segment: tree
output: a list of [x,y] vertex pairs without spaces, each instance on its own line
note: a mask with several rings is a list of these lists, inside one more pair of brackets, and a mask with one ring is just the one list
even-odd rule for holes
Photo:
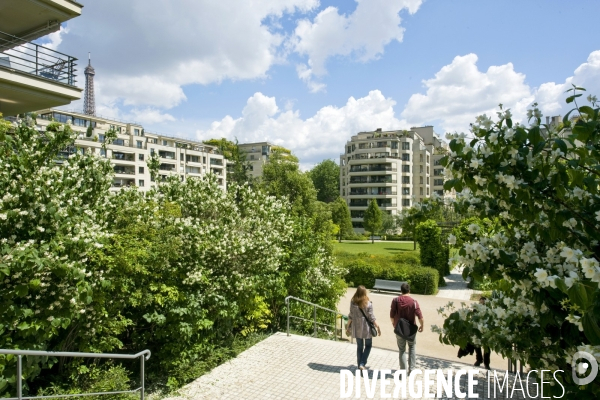
[[382,213],[377,204],[376,199],[371,199],[370,203],[365,211],[363,219],[364,227],[366,231],[371,233],[372,243],[374,243],[374,234],[381,229],[382,225]]
[[251,183],[252,179],[248,172],[251,167],[249,162],[246,158],[246,153],[240,148],[237,137],[235,143],[224,138],[219,139],[212,139],[204,141],[204,143],[217,147],[221,153],[227,160],[232,162],[227,164],[227,175],[228,189],[233,184],[241,185],[245,183]]
[[[564,370],[555,375],[561,384],[548,387],[548,395],[584,398],[598,398],[600,391],[599,379],[581,387],[573,380],[571,359],[576,352],[583,350],[600,361],[600,247],[597,242],[600,235],[600,110],[595,96],[588,96],[589,105],[579,106],[577,101],[583,89],[573,87],[567,101],[576,105],[563,119],[564,129],[560,131],[542,123],[542,114],[535,104],[528,112],[529,126],[513,124],[511,112],[500,107],[496,123],[485,115],[478,117],[472,127],[474,138],[468,140],[464,134],[449,135],[451,152],[440,161],[446,168],[445,190],[454,188],[459,194],[455,207],[460,214],[475,213],[481,218],[497,219],[499,226],[494,234],[473,227],[471,232],[475,236],[461,246],[455,261],[465,265],[463,276],[477,278],[487,276],[494,282],[504,282],[485,306],[467,307],[458,311],[449,306],[444,312],[445,326],[436,328],[443,343],[463,346],[468,341],[477,345],[484,343],[507,358],[517,359],[535,369]],[[572,112],[579,115],[575,122],[568,120]]]
[[330,203],[331,212],[333,223],[339,227],[338,236],[340,244],[342,239],[344,235],[352,233],[352,226],[351,215],[349,209],[345,200],[340,197],[338,197],[334,202]]
[[317,192],[317,200],[332,204],[339,196],[340,192],[340,168],[337,163],[332,160],[324,160],[309,171],[309,175]]
[[394,216],[386,212],[382,212],[382,223],[381,232],[387,235],[390,234],[394,234],[397,229],[397,218]]

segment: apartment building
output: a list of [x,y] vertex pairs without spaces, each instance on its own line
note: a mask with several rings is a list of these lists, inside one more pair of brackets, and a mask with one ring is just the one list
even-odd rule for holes
[[383,131],[379,129],[372,132],[361,132],[353,136],[346,144],[345,153],[340,156],[340,194],[349,206],[354,228],[361,232],[364,213],[371,199],[376,199],[379,206],[384,212],[395,215],[405,208],[410,208],[414,202],[419,202],[435,193],[441,196],[453,196],[453,193],[445,193],[443,189],[443,173],[444,167],[440,164],[440,160],[448,150],[448,145],[434,131],[432,126],[410,128],[410,130]]
[[61,23],[81,15],[83,5],[71,0],[1,0],[0,5],[0,111],[5,117],[35,110],[65,105],[81,98],[83,89],[76,85],[77,58],[73,57],[34,43],[32,41],[60,29]]
[[269,142],[257,142],[255,143],[251,143],[239,144],[239,148],[246,154],[246,159],[250,165],[250,176],[255,179],[262,177],[263,167],[268,161],[272,149],[275,145]]
[[[69,111],[50,109],[38,111],[37,123],[43,130],[52,120],[63,123],[71,120],[72,128],[79,134],[74,144],[66,149],[64,156],[78,152],[89,152],[110,159],[115,172],[112,190],[118,190],[123,187],[136,186],[141,190],[147,190],[154,184],[147,166],[147,161],[153,154],[157,154],[161,162],[157,179],[164,179],[171,175],[179,176],[181,181],[211,173],[216,175],[219,186],[225,190],[226,185],[225,160],[215,147],[196,141],[156,133],[146,132],[140,124],[130,123]],[[103,148],[106,132],[113,128],[117,133],[117,140]]]

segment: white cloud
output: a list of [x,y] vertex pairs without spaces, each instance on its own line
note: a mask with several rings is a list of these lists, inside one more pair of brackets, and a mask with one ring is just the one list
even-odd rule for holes
[[42,46],[49,48],[53,50],[57,50],[58,46],[62,43],[63,39],[63,35],[69,34],[69,28],[61,25],[59,30],[51,33],[44,37],[44,41],[41,42]]
[[100,2],[91,1],[85,5],[83,16],[68,22],[72,33],[62,36],[61,51],[70,54],[78,54],[84,49],[91,51],[93,56],[92,61],[97,73],[96,80],[104,85],[104,94],[107,99],[122,99],[126,104],[167,108],[173,107],[185,99],[182,87],[186,85],[218,83],[224,80],[260,79],[265,77],[272,65],[282,61],[282,45],[285,35],[278,26],[278,20],[285,14],[290,15],[306,12],[318,6],[318,0],[269,0],[254,2],[239,0],[181,0],[177,1],[155,0],[104,0]]
[[356,0],[358,4],[354,12],[349,15],[342,15],[336,7],[328,7],[320,12],[312,21],[306,19],[299,21],[292,38],[290,44],[295,52],[308,57],[307,65],[297,70],[299,77],[307,82],[312,92],[315,84],[310,75],[321,76],[326,73],[325,65],[328,58],[335,56],[351,56],[361,61],[366,61],[379,57],[383,52],[385,46],[394,40],[401,42],[403,38],[404,30],[400,25],[401,19],[399,15],[400,11],[407,9],[409,13],[414,14],[421,5],[422,0]]
[[[551,115],[564,114],[574,107],[572,104],[565,104],[565,99],[568,95],[564,93],[574,85],[585,88],[588,93],[584,92],[583,98],[587,97],[587,94],[594,94],[600,97],[600,50],[596,50],[589,55],[587,61],[579,66],[574,72],[573,76],[567,78],[564,83],[560,84],[550,82],[540,85],[536,92],[536,99],[542,112],[546,115]],[[581,98],[578,103],[581,105],[587,102]]]
[[241,142],[251,142],[268,141],[290,148],[300,159],[305,167],[309,166],[327,158],[337,159],[344,150],[344,144],[353,135],[360,131],[373,130],[377,128],[388,129],[401,129],[406,124],[395,117],[393,108],[395,103],[392,99],[384,97],[380,90],[374,90],[364,97],[357,99],[351,97],[343,107],[327,106],[322,108],[311,118],[301,119],[299,111],[288,110],[284,111],[280,110],[274,97],[269,97],[259,92],[250,97],[242,112],[242,116],[236,119],[228,115],[221,120],[213,122],[209,129],[197,131],[197,138],[201,140],[224,137],[232,140],[236,138]]
[[417,125],[439,121],[441,125],[438,131],[466,131],[477,115],[484,114],[495,116],[499,103],[512,110],[515,119],[520,120],[525,115],[527,106],[534,100],[531,88],[525,83],[525,75],[515,71],[511,62],[498,66],[490,66],[486,72],[479,71],[477,64],[478,57],[474,54],[455,57],[451,64],[444,66],[436,73],[434,78],[422,81],[427,90],[425,94],[416,93],[411,96],[404,110],[401,115],[413,125]]
[[425,94],[419,93],[412,95],[401,115],[412,125],[433,124],[439,126],[438,131],[467,131],[470,123],[474,122],[476,116],[484,113],[495,117],[498,110],[498,104],[502,103],[505,109],[510,108],[516,121],[525,122],[526,109],[535,101],[545,116],[563,115],[573,107],[565,103],[566,96],[565,91],[574,85],[587,88],[587,93],[600,94],[600,49],[591,53],[586,62],[582,64],[574,71],[574,75],[559,84],[552,82],[542,84],[537,88],[531,87],[525,83],[525,75],[514,70],[512,63],[496,66],[491,66],[484,73],[477,68],[478,57],[474,54],[455,57],[452,63],[441,68],[433,78],[422,81],[427,89]]

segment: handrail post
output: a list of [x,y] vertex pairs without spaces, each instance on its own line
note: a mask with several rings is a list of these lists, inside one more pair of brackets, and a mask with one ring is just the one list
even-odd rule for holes
[[145,394],[145,354],[140,355],[140,373],[141,383],[140,400],[144,400]]
[[316,339],[317,335],[317,330],[316,313],[316,304],[314,307],[314,313],[313,311],[314,319],[314,336]]
[[289,299],[286,298],[287,312],[287,334],[288,338],[290,335],[290,331],[289,333],[290,327],[290,308]]
[[22,399],[22,356],[18,354],[17,359],[17,398],[20,400]]

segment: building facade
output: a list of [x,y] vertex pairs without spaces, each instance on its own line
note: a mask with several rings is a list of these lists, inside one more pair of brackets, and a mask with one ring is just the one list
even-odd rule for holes
[[[73,145],[65,150],[65,156],[77,152],[89,152],[110,160],[115,172],[112,190],[118,190],[123,187],[136,186],[141,190],[147,190],[155,184],[151,177],[147,164],[148,159],[155,153],[159,156],[160,164],[158,180],[171,175],[179,176],[182,181],[211,173],[216,175],[219,186],[225,190],[226,184],[226,161],[215,147],[196,141],[154,133],[146,132],[140,124],[128,123],[79,113],[60,110],[47,109],[38,112],[37,122],[42,130],[52,121],[65,123],[70,119],[72,128],[79,134]],[[117,132],[117,140],[103,148],[105,133],[112,128]]]
[[340,157],[340,195],[347,203],[350,209],[353,225],[358,232],[363,230],[362,223],[365,211],[371,199],[375,199],[382,210],[393,215],[436,193],[441,196],[452,196],[451,192],[446,194],[443,189],[444,178],[443,173],[444,168],[439,162],[448,150],[448,145],[434,131],[432,126],[410,128],[410,130],[384,131],[378,129],[372,132],[361,132],[351,138],[346,144],[344,153]]
[[240,150],[246,155],[246,159],[250,166],[250,176],[254,179],[262,178],[263,167],[268,161],[272,150],[273,144],[269,142],[258,142],[254,143],[239,144]]
[[41,1],[1,0],[0,5],[0,111],[5,117],[40,109],[65,105],[81,98],[82,88],[78,87],[76,81],[77,59],[54,50],[37,44],[32,41],[50,33],[59,30],[61,23],[80,16],[83,6],[75,1],[69,0],[45,0]]

